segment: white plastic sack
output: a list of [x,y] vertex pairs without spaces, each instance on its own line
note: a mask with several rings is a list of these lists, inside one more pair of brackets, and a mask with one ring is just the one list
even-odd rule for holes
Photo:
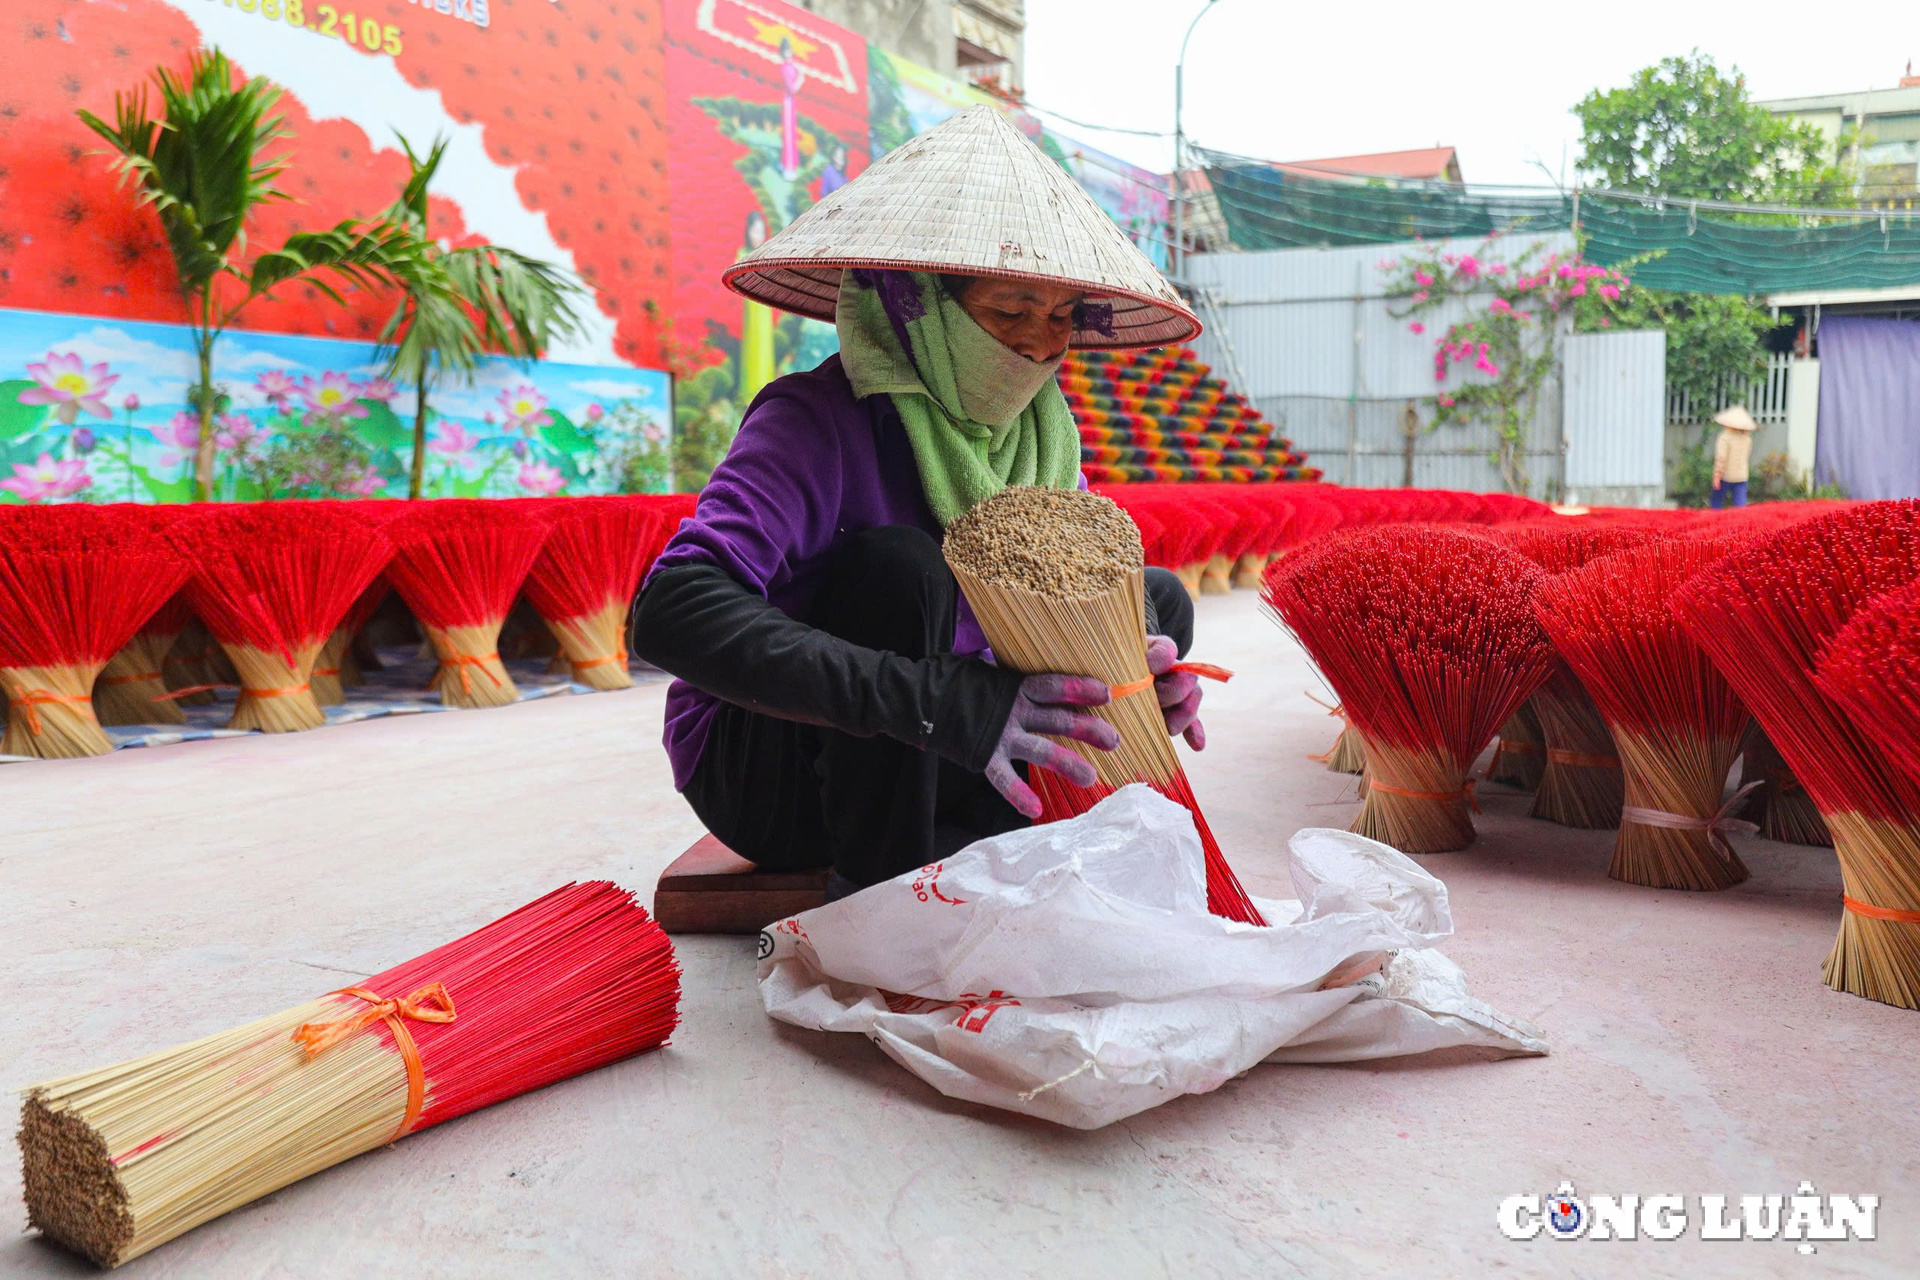
[[[1189,812],[1141,784],[1124,788],[1079,818],[979,841],[944,861],[771,926],[761,938],[759,980],[768,1014],[799,1027],[866,1034],[896,1061],[946,1094],[1085,1128],[1098,1128],[1183,1094],[1211,1091],[1261,1061],[1328,1062],[1402,1055],[1458,1045],[1482,1045],[1516,1055],[1547,1052],[1539,1032],[1470,998],[1461,970],[1430,948],[1453,931],[1444,886],[1401,853],[1348,831],[1304,828],[1289,843],[1291,875],[1302,902],[1257,902],[1272,927],[1243,926],[1208,914],[1201,847]],[[1357,982],[1320,991],[1322,981],[1375,967],[1381,952],[1386,964]]]

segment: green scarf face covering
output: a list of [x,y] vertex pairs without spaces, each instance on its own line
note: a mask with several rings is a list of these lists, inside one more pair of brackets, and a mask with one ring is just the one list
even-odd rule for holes
[[836,316],[842,363],[857,397],[890,393],[912,447],[927,502],[942,527],[983,499],[1010,485],[1076,488],[1080,472],[1080,442],[1076,426],[1054,376],[1059,360],[1040,364],[1018,355],[979,326],[931,273],[843,271]]

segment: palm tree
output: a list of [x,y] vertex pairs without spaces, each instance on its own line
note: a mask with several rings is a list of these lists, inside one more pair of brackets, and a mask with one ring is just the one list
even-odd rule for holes
[[387,357],[386,377],[414,383],[416,394],[409,498],[421,497],[432,385],[448,375],[470,381],[482,355],[492,351],[528,361],[540,357],[554,339],[578,333],[578,319],[570,300],[583,290],[557,266],[493,244],[450,247],[432,238],[428,226],[428,189],[447,148],[447,139],[438,137],[425,157],[418,155],[404,136],[398,136],[412,170],[399,200],[385,214],[386,221],[406,228],[416,247],[399,279],[403,295],[378,339]]
[[246,252],[245,224],[259,205],[291,198],[273,185],[290,163],[287,154],[261,155],[272,144],[291,136],[273,110],[282,90],[265,78],[238,78],[226,56],[217,49],[192,54],[184,77],[158,67],[153,74],[163,111],[158,120],[150,113],[146,88],[116,97],[113,124],[81,109],[77,116],[113,148],[116,167],[158,215],[172,254],[198,359],[198,377],[188,396],[200,419],[194,473],[201,501],[211,497],[214,455],[213,419],[223,400],[211,380],[215,342],[252,300],[298,278],[340,303],[340,296],[317,273],[327,270],[357,286],[376,287],[389,283],[419,247],[406,227],[344,220],[326,231],[292,233],[283,245],[242,265],[236,260]]

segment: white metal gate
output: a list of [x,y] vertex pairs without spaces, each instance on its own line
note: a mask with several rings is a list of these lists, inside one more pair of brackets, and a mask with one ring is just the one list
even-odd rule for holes
[[1566,339],[1564,350],[1565,491],[1568,502],[1632,506],[1657,505],[1664,497],[1665,369],[1665,332],[1654,330],[1574,334]]

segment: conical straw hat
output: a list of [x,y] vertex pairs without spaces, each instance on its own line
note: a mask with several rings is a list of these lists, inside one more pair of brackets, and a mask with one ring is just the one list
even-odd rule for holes
[[1758,425],[1744,406],[1736,405],[1725,409],[1715,416],[1713,420],[1716,424],[1734,430],[1746,432],[1755,432]]
[[832,322],[843,267],[865,267],[1035,279],[1079,287],[1093,297],[1071,341],[1075,348],[1151,347],[1190,340],[1202,330],[1199,322],[1169,283],[1082,188],[997,111],[983,104],[965,110],[896,148],[722,274],[726,286],[758,302]]

